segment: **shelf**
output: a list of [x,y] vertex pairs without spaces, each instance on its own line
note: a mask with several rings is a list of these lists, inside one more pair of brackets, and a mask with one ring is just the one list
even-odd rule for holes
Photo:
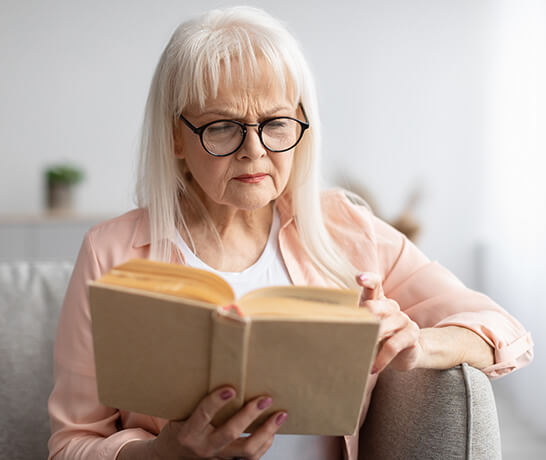
[[78,252],[85,235],[90,228],[103,221],[113,217],[113,215],[99,214],[59,213],[39,213],[35,214],[0,214],[0,261],[35,260],[52,260],[75,261]]
[[0,214],[0,225],[17,225],[57,223],[84,223],[88,222],[92,223],[96,223],[113,218],[116,214],[88,214],[61,212],[43,212],[45,213],[27,214]]

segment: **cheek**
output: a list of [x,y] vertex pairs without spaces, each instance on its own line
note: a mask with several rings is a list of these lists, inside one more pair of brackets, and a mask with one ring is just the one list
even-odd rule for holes
[[212,157],[206,154],[200,154],[197,158],[192,155],[188,155],[186,158],[186,163],[189,170],[194,179],[204,191],[206,191],[208,195],[215,195],[219,194],[224,186],[225,179],[229,165],[224,160]]
[[288,153],[285,157],[279,158],[275,161],[275,165],[277,173],[278,178],[282,183],[282,185],[285,185],[290,175],[292,169],[293,163],[293,152]]
[[198,161],[188,165],[190,166],[190,171],[197,180],[205,185],[211,182],[218,177],[219,173],[218,168],[213,164],[207,161]]

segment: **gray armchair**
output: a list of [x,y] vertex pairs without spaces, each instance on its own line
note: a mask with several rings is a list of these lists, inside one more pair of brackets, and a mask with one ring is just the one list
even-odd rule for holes
[[437,459],[493,460],[501,458],[500,432],[492,387],[487,377],[479,370],[464,364],[444,371],[421,369],[405,372],[398,372],[388,369],[380,374],[365,422],[360,432],[360,458],[378,460]]
[[[488,379],[479,371],[464,365],[445,371],[417,370],[404,373],[389,371],[382,373],[375,390],[367,419],[360,433],[360,459],[495,459],[501,457],[498,423],[492,389]],[[12,460],[30,460],[46,458],[49,427],[46,403],[52,384],[52,350],[58,313],[72,268],[71,264],[55,262],[0,263],[0,457]]]

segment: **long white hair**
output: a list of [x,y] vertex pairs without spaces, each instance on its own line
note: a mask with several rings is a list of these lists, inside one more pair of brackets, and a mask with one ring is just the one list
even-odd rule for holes
[[238,73],[251,82],[260,76],[258,58],[263,58],[283,89],[292,91],[294,100],[303,104],[310,123],[310,128],[295,149],[293,165],[285,193],[290,195],[297,228],[304,248],[320,270],[339,286],[356,287],[354,266],[337,249],[324,224],[321,211],[318,181],[318,158],[321,142],[318,108],[314,79],[297,42],[281,23],[263,11],[249,7],[234,7],[208,12],[196,19],[182,23],[174,32],[158,63],[147,100],[143,125],[137,185],[137,201],[139,206],[147,208],[150,216],[151,245],[150,259],[170,261],[172,247],[171,242],[176,228],[182,229],[192,241],[181,207],[182,200],[201,216],[204,222],[215,232],[210,216],[185,176],[174,153],[173,125],[186,106],[197,103],[203,108],[206,98],[215,96],[222,78],[230,80],[232,66],[241,66]]

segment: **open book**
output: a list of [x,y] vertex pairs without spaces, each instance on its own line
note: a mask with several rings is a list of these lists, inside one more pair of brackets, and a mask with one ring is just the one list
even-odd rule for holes
[[336,435],[351,434],[357,429],[370,368],[375,352],[379,323],[367,310],[358,308],[358,291],[313,287],[288,286],[257,289],[236,300],[228,283],[215,274],[195,268],[138,259],[119,265],[96,281],[89,282],[89,290],[99,399],[104,405],[169,419],[186,419],[201,399],[212,390],[222,385],[233,385],[238,394],[213,420],[214,425],[222,424],[247,401],[261,395],[270,395],[274,402],[248,430],[252,431],[276,410],[286,410],[289,416],[278,433]]

